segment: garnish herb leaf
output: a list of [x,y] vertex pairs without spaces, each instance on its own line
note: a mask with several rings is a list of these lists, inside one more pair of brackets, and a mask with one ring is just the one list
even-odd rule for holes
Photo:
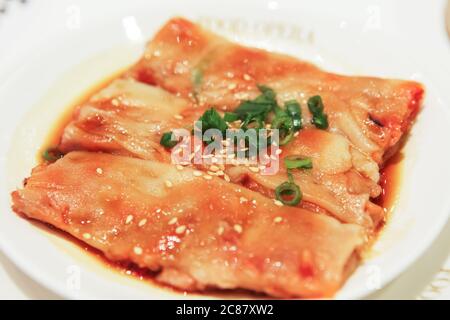
[[285,164],[287,169],[310,169],[313,167],[311,158],[303,158],[296,156],[285,157],[284,162]]
[[64,156],[64,154],[57,149],[55,148],[48,148],[42,153],[42,157],[45,161],[50,162],[54,162]]
[[174,140],[172,140],[172,132],[165,132],[162,136],[160,142],[160,144],[167,148],[173,148],[176,144],[177,146],[178,141]]
[[323,102],[320,96],[316,95],[308,99],[308,102],[307,102],[309,110],[313,116],[312,121],[312,122],[317,128],[322,129],[327,129],[329,125],[328,122],[328,117],[324,112],[324,107]]
[[211,108],[204,112],[204,113],[199,119],[202,123],[202,131],[204,132],[208,130],[209,129],[217,129],[224,133],[227,128],[228,130],[228,125],[218,112],[213,108]]
[[302,199],[302,194],[298,185],[293,182],[287,181],[276,187],[275,192],[276,199],[283,203],[285,205],[291,206],[295,206],[299,204]]
[[239,116],[236,113],[226,112],[224,116],[224,121],[225,121],[229,123],[234,122],[238,120],[239,120]]

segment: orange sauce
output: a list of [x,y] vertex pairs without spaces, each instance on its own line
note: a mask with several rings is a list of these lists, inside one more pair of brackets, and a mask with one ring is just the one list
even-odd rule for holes
[[384,166],[380,172],[380,181],[379,183],[382,188],[380,196],[373,200],[374,203],[384,208],[388,219],[392,213],[395,208],[399,194],[403,171],[403,162],[402,161],[404,157],[403,153],[400,150],[386,162]]
[[64,129],[71,120],[75,111],[77,107],[87,102],[94,94],[108,86],[110,83],[124,73],[124,70],[121,70],[114,73],[97,84],[93,86],[87,90],[70,105],[63,111],[61,115],[55,123],[50,129],[44,142],[37,155],[38,163],[42,163],[42,154],[45,150],[56,147],[60,142],[61,137],[63,133]]
[[[131,276],[139,280],[152,282],[168,290],[179,293],[185,294],[187,293],[164,284],[156,283],[155,278],[156,273],[145,268],[141,268],[134,264],[129,262],[114,262],[107,259],[102,252],[92,247],[84,242],[61,230],[57,229],[51,225],[30,219],[27,219],[36,226],[46,231],[59,236],[75,244],[82,250],[95,257],[107,267],[120,273],[127,276]],[[399,189],[402,175],[402,164],[403,154],[398,151],[393,157],[389,159],[381,170],[380,183],[382,190],[381,195],[372,201],[385,209],[387,217],[391,214],[395,207],[399,193]],[[42,152],[47,149],[56,147],[59,143],[64,129],[70,121],[76,108],[89,100],[92,95],[109,85],[116,78],[123,74],[123,70],[108,77],[104,80],[89,89],[64,111],[50,131],[40,151],[37,156],[40,162],[42,162]],[[215,296],[219,298],[254,297],[263,298],[267,296],[245,290],[229,290],[209,289],[201,292],[190,292],[197,294],[206,294]],[[378,231],[382,230],[382,225]]]

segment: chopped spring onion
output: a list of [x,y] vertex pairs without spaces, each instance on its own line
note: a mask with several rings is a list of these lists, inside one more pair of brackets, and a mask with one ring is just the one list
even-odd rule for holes
[[322,129],[327,129],[329,125],[328,122],[328,117],[324,112],[324,107],[323,102],[320,96],[317,95],[312,97],[308,99],[308,106],[309,110],[313,116],[312,121],[312,122],[317,128]]
[[172,140],[172,132],[165,132],[162,136],[160,142],[161,145],[167,148],[173,148],[176,144],[177,146],[178,141],[174,140]]
[[287,181],[276,187],[275,191],[276,199],[283,203],[285,205],[291,206],[295,206],[299,204],[302,198],[302,194],[298,185],[293,182]]
[[295,132],[296,131],[300,130],[302,127],[302,118],[301,111],[299,103],[295,100],[290,100],[285,103],[285,107],[286,111],[288,114],[292,119],[292,128]]
[[63,157],[63,154],[58,150],[54,148],[51,148],[47,149],[42,153],[42,157],[45,161],[50,162],[54,162],[59,159]]
[[292,157],[287,157],[283,160],[285,164],[287,169],[310,169],[313,167],[311,158],[303,158],[296,156],[290,156]]

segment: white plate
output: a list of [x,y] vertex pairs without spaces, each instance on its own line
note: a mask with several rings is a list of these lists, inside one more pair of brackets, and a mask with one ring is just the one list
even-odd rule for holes
[[[21,183],[35,163],[37,150],[45,140],[49,130],[69,105],[94,84],[134,62],[141,54],[144,42],[171,16],[180,15],[202,22],[218,32],[243,43],[288,53],[313,62],[331,71],[417,80],[425,84],[427,91],[424,110],[420,114],[405,148],[404,175],[396,208],[369,258],[358,268],[338,294],[336,298],[361,298],[385,285],[407,268],[423,253],[446,223],[450,209],[450,144],[450,91],[448,85],[450,70],[450,51],[443,26],[443,1],[428,3],[421,1],[347,1],[343,2],[329,1],[195,1],[166,1],[155,3],[130,0],[123,2],[99,1],[34,1],[24,8],[15,7],[10,10],[22,10],[21,19],[4,19],[4,29],[0,18],[0,39],[4,39],[0,52],[0,134],[2,155],[0,159],[0,247],[17,265],[34,279],[64,297],[79,298],[184,298],[181,294],[123,275],[106,267],[71,243],[36,227],[11,213],[9,193]],[[12,34],[3,30],[15,30]]]

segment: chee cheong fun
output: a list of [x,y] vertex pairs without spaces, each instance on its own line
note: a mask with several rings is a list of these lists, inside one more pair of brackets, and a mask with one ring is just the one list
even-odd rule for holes
[[[278,297],[331,297],[357,265],[361,251],[367,248],[385,218],[385,210],[371,200],[381,195],[380,169],[388,158],[397,151],[420,108],[424,89],[416,82],[365,77],[348,77],[325,72],[311,64],[283,55],[237,45],[207,31],[186,19],[177,18],[169,21],[148,44],[143,58],[120,77],[95,94],[77,108],[64,130],[57,148],[63,158],[36,167],[22,189],[13,192],[13,210],[28,217],[48,223],[99,249],[112,261],[127,261],[158,273],[156,280],[187,291],[213,288],[228,289],[247,289]],[[194,121],[209,115],[217,127],[228,126],[227,116],[240,117],[245,104],[259,122],[268,125],[301,118],[295,130],[290,127],[288,142],[280,147],[281,168],[275,175],[262,175],[256,167],[233,164],[213,165],[171,164],[171,149],[163,143],[164,134],[176,128],[190,128]],[[298,202],[280,202],[280,186],[287,185],[298,189]],[[300,158],[302,169],[287,168],[290,160]],[[254,107],[271,107],[261,116]],[[293,113],[288,108],[289,103],[300,108]]]

